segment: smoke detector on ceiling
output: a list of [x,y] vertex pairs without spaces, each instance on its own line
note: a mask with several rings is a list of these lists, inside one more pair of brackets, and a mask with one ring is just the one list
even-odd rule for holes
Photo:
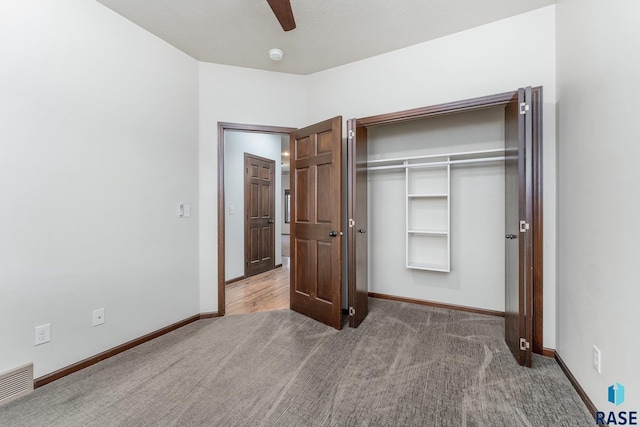
[[283,51],[277,48],[273,48],[269,50],[269,56],[272,61],[280,62],[283,58]]

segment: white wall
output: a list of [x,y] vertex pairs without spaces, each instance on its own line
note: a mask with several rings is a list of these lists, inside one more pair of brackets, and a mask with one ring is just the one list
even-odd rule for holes
[[[198,313],[198,63],[96,2],[83,0],[31,1],[4,0],[0,5],[0,190],[0,316],[1,333],[0,372],[33,360],[37,377]],[[34,326],[51,322],[51,342],[34,348]],[[92,328],[92,310],[104,306],[107,324]],[[177,218],[178,202],[191,203],[192,218]]]
[[[225,131],[225,150],[224,154],[225,168],[225,281],[244,276],[244,169],[244,152],[276,161],[275,162],[275,265],[283,264],[281,256],[282,251],[281,242],[282,224],[281,167],[281,136],[276,134],[266,134],[231,131]],[[231,214],[230,206],[234,206],[234,213]]]
[[555,308],[556,290],[556,256],[555,252],[556,216],[555,169],[555,12],[554,5],[425,43],[311,75],[307,80],[308,99],[312,100],[309,121],[318,121],[340,113],[346,118],[363,117],[510,91],[528,85],[544,87],[543,139],[544,143],[544,317],[544,347],[555,348],[556,342]]
[[226,122],[291,127],[301,127],[308,123],[307,110],[305,76],[293,75],[242,68],[200,62],[200,169],[200,296],[200,312],[213,312],[218,310],[217,225],[217,174],[218,122]]
[[[550,7],[426,43],[309,76],[290,75],[211,64],[200,64],[95,2],[72,0],[23,2],[7,0],[0,5],[0,92],[1,148],[0,165],[1,207],[0,276],[1,281],[0,322],[13,327],[3,335],[0,371],[34,359],[38,376],[196,313],[217,311],[217,122],[229,122],[299,127],[334,116],[357,117],[506,91],[528,84],[545,86],[545,346],[555,347],[555,173],[555,96],[554,7]],[[33,348],[33,326],[52,322],[52,343]],[[108,324],[96,329],[90,327],[91,310],[104,305]],[[174,213],[178,202],[191,203],[192,219],[178,219]]]
[[[611,2],[599,0],[559,0],[557,6],[557,44],[559,117],[558,148],[558,240],[558,352],[599,410],[640,410],[640,366],[636,360],[640,350],[637,328],[640,323],[638,274],[636,268],[640,255],[636,225],[640,204],[638,193],[640,146],[638,139],[636,100],[640,94],[636,81],[640,73],[640,27],[638,23],[640,3],[630,0]],[[607,402],[607,387],[618,381],[626,387],[626,404],[617,408]],[[592,345],[597,345],[602,352],[602,374],[598,374],[591,366]]]
[[[451,166],[450,205],[451,270],[447,273],[405,268],[406,182],[404,169],[373,171],[368,173],[369,215],[368,226],[369,258],[369,291],[373,292],[498,311],[504,311],[505,285],[505,243],[504,162]],[[504,108],[491,108],[467,113],[370,128],[368,136],[369,159],[395,158],[504,148]],[[411,201],[420,217],[412,220],[413,228],[446,229],[446,215],[434,215],[430,206],[446,207],[446,199],[415,200]],[[446,191],[446,179],[442,179],[442,189],[426,188],[428,183],[446,176],[446,169],[411,169],[410,176],[413,194]],[[423,240],[411,254],[419,253],[418,248],[433,252],[423,262],[441,262],[446,259],[445,237],[414,238]],[[437,224],[424,222],[428,219],[440,219]],[[420,179],[427,172],[429,179]],[[422,227],[416,225],[422,221]]]

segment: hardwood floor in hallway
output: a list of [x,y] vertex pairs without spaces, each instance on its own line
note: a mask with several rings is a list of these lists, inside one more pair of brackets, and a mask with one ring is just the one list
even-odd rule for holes
[[241,314],[247,313],[288,309],[290,300],[289,287],[290,257],[282,257],[283,266],[227,285],[226,288],[226,315]]

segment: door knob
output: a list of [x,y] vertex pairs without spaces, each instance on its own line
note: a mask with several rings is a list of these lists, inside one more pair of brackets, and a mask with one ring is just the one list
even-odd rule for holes
[[517,235],[511,234],[507,234],[505,237],[508,239],[517,239]]
[[337,232],[335,230],[331,230],[333,231],[329,232],[329,236],[331,237],[335,237],[337,236]]
[[269,225],[270,224],[273,224],[274,222],[274,220],[268,220]]
[[367,230],[363,228],[364,229],[359,229],[358,232],[362,234],[364,234],[368,231]]

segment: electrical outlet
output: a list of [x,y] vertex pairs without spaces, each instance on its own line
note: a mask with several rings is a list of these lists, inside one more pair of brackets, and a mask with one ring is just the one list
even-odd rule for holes
[[104,308],[98,308],[100,309],[95,309],[93,312],[93,325],[94,327],[105,323],[105,312]]
[[594,370],[596,370],[600,375],[601,373],[601,351],[594,345],[593,344],[593,349],[592,362]]
[[50,333],[51,323],[42,325],[35,327],[35,339],[34,346],[40,345],[46,343],[50,341]]

